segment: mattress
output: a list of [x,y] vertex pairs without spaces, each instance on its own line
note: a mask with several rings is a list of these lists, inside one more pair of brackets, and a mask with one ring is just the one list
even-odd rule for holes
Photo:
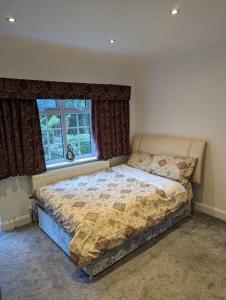
[[192,196],[191,184],[186,190],[180,183],[144,172],[124,165],[108,169],[86,176],[77,177],[72,179],[45,186],[36,191],[36,198],[44,209],[54,217],[57,221],[72,237],[70,245],[70,253],[76,264],[80,267],[84,267],[90,264],[102,254],[121,245],[127,240],[133,236],[161,222],[169,215],[181,209],[190,203]]

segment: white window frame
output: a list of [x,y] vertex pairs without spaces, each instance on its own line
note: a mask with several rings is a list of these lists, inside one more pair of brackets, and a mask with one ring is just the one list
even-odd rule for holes
[[[86,107],[84,108],[69,108],[65,107],[65,100],[57,99],[50,99],[56,101],[57,107],[55,108],[49,108],[39,109],[39,115],[45,115],[46,119],[48,115],[60,115],[61,121],[61,127],[63,143],[64,158],[46,161],[47,166],[55,165],[55,164],[69,161],[66,159],[67,145],[71,143],[67,143],[67,135],[65,121],[65,115],[68,114],[76,114],[77,126],[72,128],[78,129],[77,130],[78,134],[79,132],[79,128],[88,128],[88,126],[80,126],[79,124],[78,115],[81,114],[88,114],[89,116],[89,126],[91,141],[91,152],[87,154],[79,155],[75,155],[75,160],[72,162],[79,162],[79,160],[83,160],[85,158],[96,158],[96,149],[93,138],[92,129],[92,118],[91,109],[92,101],[89,99],[65,99],[68,100],[81,100],[86,101]],[[47,133],[48,143],[48,149],[50,149],[50,146],[48,134]],[[78,140],[79,149],[81,150],[80,145],[80,141]],[[48,99],[36,99],[39,100],[50,100]]]

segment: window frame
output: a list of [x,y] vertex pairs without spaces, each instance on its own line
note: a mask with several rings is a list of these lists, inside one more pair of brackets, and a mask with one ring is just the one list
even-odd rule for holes
[[[77,129],[77,132],[80,133],[79,128],[89,128],[90,136],[91,152],[86,154],[78,155],[75,154],[75,159],[71,162],[79,162],[80,159],[89,158],[96,158],[96,147],[94,143],[93,135],[92,130],[92,99],[50,99],[56,101],[56,108],[51,107],[47,108],[39,108],[39,118],[41,115],[45,116],[46,122],[48,122],[47,118],[49,114],[50,115],[60,115],[61,121],[62,142],[63,148],[63,153],[64,157],[63,158],[48,160],[45,161],[47,166],[50,166],[55,164],[69,161],[66,159],[67,145],[70,144],[67,140],[67,136],[66,125],[65,119],[67,114],[76,114],[77,126],[72,128]],[[66,100],[81,100],[86,101],[86,106],[79,108],[69,108],[65,106]],[[78,114],[84,114],[89,115],[89,126],[79,126]],[[81,143],[78,138],[78,144],[81,152]],[[48,152],[51,145],[48,138]],[[35,101],[42,100],[51,100],[49,99],[40,99],[40,98]],[[43,142],[43,149],[45,145]]]

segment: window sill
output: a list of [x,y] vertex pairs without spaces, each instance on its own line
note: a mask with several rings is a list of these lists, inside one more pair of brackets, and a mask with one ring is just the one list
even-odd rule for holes
[[97,161],[97,157],[87,157],[89,158],[84,158],[70,162],[69,161],[65,161],[49,165],[47,165],[47,171],[55,170],[58,169],[67,167],[71,167],[77,165],[85,164],[91,162]]

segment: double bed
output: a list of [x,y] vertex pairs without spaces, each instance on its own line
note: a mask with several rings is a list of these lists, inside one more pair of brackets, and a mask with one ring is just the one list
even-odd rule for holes
[[[34,191],[36,202],[38,206],[39,224],[40,228],[62,248],[73,260],[77,266],[84,269],[89,276],[93,277],[150,240],[191,214],[192,186],[190,180],[184,185],[175,180],[152,174],[140,169],[124,164],[114,167],[105,169],[91,174],[69,178],[65,180],[41,186]],[[150,135],[138,135],[133,139],[132,148],[132,153],[161,154],[178,155],[198,158],[191,180],[200,184],[203,155],[205,145],[205,141]]]

